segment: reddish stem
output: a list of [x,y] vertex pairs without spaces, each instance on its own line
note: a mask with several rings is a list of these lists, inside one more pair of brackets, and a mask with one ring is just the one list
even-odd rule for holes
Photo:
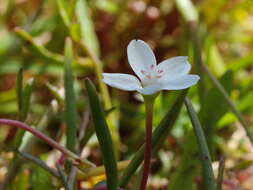
[[0,124],[7,125],[14,127],[20,128],[30,132],[31,133],[35,136],[39,138],[47,143],[53,147],[57,149],[64,154],[69,156],[73,156],[74,153],[73,153],[66,149],[62,146],[52,139],[46,136],[46,135],[39,131],[19,121],[6,119],[0,119]]
[[146,140],[145,147],[144,162],[142,179],[141,181],[140,190],[145,190],[146,188],[148,178],[149,174],[150,166],[152,151],[152,129],[153,111],[153,101],[151,101],[145,103],[146,113],[146,135],[145,142]]

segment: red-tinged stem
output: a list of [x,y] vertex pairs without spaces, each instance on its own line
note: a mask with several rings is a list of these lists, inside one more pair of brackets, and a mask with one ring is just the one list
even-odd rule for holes
[[80,157],[62,146],[58,143],[41,132],[19,121],[7,119],[0,119],[0,124],[5,125],[11,126],[14,127],[23,129],[30,132],[31,133],[35,136],[39,138],[50,145],[51,146],[58,150],[68,157],[69,157],[75,161],[78,162],[83,162]]
[[153,111],[153,106],[154,100],[153,98],[151,99],[145,100],[146,118],[146,130],[145,147],[144,162],[142,179],[141,181],[140,190],[146,190],[146,187],[149,174],[150,166],[152,151],[152,129]]

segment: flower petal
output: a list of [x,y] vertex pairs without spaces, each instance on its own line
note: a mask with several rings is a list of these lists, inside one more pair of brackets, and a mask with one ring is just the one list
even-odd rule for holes
[[169,78],[172,79],[172,80],[186,74],[190,71],[191,67],[187,60],[188,57],[186,56],[177,56],[179,57],[174,57],[161,62],[157,67],[157,70],[163,71],[162,78],[165,76],[171,77]]
[[197,83],[200,78],[198,75],[187,75],[189,74],[182,76],[174,80],[170,80],[165,82],[166,81],[157,81],[157,83],[152,85],[149,85],[145,87],[138,90],[136,90],[142,94],[146,95],[153,94],[162,90],[178,90],[185,89]]
[[161,85],[150,85],[148,86],[147,86],[138,90],[137,91],[142,94],[147,95],[153,94],[161,90]]
[[133,70],[140,79],[144,78],[145,76],[141,73],[146,72],[148,73],[152,71],[151,68],[156,66],[156,59],[151,48],[145,42],[141,40],[132,40],[129,44],[127,49],[128,59],[130,65]]
[[112,87],[114,87],[123,90],[130,91],[134,91],[139,89],[142,88],[140,82],[135,76],[127,74],[113,73],[103,73],[103,82],[104,82],[108,85]]
[[189,74],[182,76],[174,80],[163,81],[162,86],[161,84],[161,89],[166,90],[179,90],[184,89],[196,84],[200,78],[198,75],[187,75]]

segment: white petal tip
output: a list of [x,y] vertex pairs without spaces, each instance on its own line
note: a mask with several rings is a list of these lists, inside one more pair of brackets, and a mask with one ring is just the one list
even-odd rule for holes
[[195,77],[196,81],[200,80],[200,77],[197,75],[191,75]]
[[146,42],[142,41],[144,40],[137,39],[133,39],[133,41],[132,39],[128,45],[128,48],[132,46],[137,45],[139,43],[146,44],[147,46]]
[[195,75],[191,74],[187,76],[191,77],[188,79],[191,81],[192,85],[195,85],[200,79],[201,78],[197,75]]

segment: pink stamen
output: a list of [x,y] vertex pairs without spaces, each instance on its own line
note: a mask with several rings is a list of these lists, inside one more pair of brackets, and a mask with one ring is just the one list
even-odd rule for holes
[[147,72],[143,70],[141,70],[141,73],[144,75],[146,75]]
[[147,74],[149,73],[143,70],[141,70],[141,72],[143,75],[149,79],[151,79],[151,75],[149,74]]
[[151,75],[144,75],[149,79],[151,79]]
[[163,73],[163,70],[159,70],[157,71],[159,74]]

